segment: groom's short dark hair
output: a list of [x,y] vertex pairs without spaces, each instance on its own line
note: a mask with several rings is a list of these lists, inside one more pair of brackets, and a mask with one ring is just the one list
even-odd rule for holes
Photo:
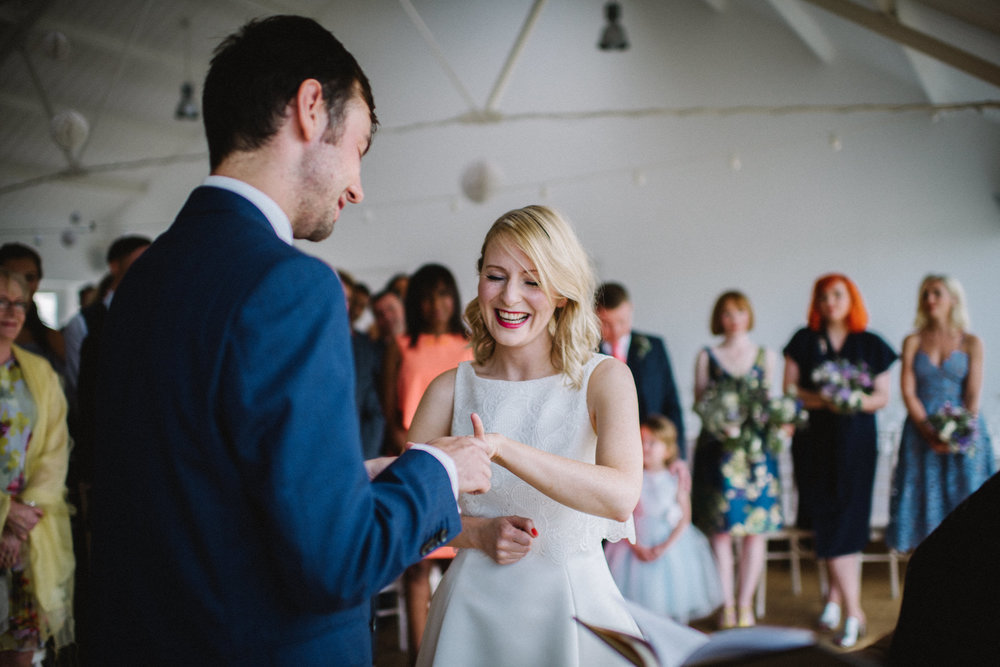
[[[204,83],[202,108],[211,168],[216,168],[231,152],[252,150],[262,146],[277,132],[290,101],[294,99],[302,82],[314,78],[321,84],[332,128],[338,130],[344,117],[346,103],[356,96],[366,102],[370,111],[373,132],[377,125],[370,83],[358,63],[337,38],[314,20],[301,16],[279,15],[251,21],[227,38],[216,48]],[[333,143],[337,142],[339,135],[334,134]]]

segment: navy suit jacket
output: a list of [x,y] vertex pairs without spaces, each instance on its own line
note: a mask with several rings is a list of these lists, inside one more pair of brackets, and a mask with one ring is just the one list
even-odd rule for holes
[[664,342],[662,338],[632,330],[630,344],[627,356],[627,364],[632,372],[637,390],[640,421],[653,413],[668,417],[676,426],[681,457],[686,457],[686,442],[682,411],[671,366]]
[[93,590],[98,664],[370,665],[369,599],[410,564],[460,531],[462,525],[446,471],[431,454],[411,450],[371,483],[362,465],[350,335],[342,287],[330,267],[279,240],[263,214],[244,198],[220,188],[196,188],[173,225],[133,264],[114,297],[102,342],[94,503]]

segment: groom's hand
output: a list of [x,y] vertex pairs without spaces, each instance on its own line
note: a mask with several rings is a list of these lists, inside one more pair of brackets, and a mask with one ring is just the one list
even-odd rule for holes
[[490,489],[491,470],[487,444],[480,438],[465,436],[447,436],[432,440],[426,444],[439,448],[450,456],[455,463],[458,475],[458,482],[459,492],[475,494],[486,492]]

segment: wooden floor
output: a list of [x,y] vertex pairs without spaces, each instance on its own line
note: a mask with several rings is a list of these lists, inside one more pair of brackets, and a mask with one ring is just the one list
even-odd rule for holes
[[[767,578],[766,615],[757,622],[771,625],[814,629],[816,620],[822,608],[816,563],[805,559],[802,563],[802,594],[797,596],[792,593],[790,570],[786,561],[769,562]],[[890,595],[889,569],[886,563],[864,563],[862,575],[862,603],[868,622],[868,635],[858,644],[859,648],[875,640],[894,629],[900,606],[900,599],[892,599]],[[381,618],[378,630],[375,660],[376,667],[405,667],[408,663],[406,654],[399,650],[396,617]],[[714,631],[714,620],[707,619],[691,625],[706,632]],[[900,566],[900,578],[905,574],[905,563]],[[823,636],[822,641],[829,642],[830,636]]]

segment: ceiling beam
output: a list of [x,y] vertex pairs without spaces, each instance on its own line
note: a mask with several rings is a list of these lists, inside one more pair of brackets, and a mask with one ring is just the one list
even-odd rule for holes
[[494,112],[505,89],[510,76],[537,21],[546,0],[535,0],[528,15],[501,71],[485,106],[486,113]]
[[43,183],[53,183],[88,190],[94,190],[106,194],[132,196],[146,194],[149,190],[148,178],[142,180],[99,173],[83,173],[75,174],[68,171],[53,171],[49,167],[8,162],[0,166],[0,174],[5,181],[12,181],[0,187],[0,194],[24,189],[26,184],[39,185]]
[[903,25],[895,17],[862,7],[849,0],[802,0],[879,34],[903,45],[919,51],[948,65],[1000,88],[1000,67],[988,61],[928,35]]
[[66,21],[42,20],[37,27],[41,30],[62,32],[74,44],[85,46],[106,54],[112,58],[116,58],[127,49],[129,57],[147,66],[156,66],[172,72],[183,72],[184,66],[183,52],[179,49],[171,51],[150,48],[139,43],[129,44],[128,34],[123,38],[115,34],[86,27]]
[[[202,124],[176,120],[171,117],[162,121],[132,114],[113,112],[106,115],[104,122],[113,126],[115,134],[134,133],[139,136],[166,138],[173,140],[185,141],[203,136]],[[44,128],[43,132],[48,133],[48,119],[45,115],[44,107],[36,95],[0,90],[0,110],[13,111],[37,116],[37,128]],[[51,100],[54,107],[59,109],[73,108],[90,120],[97,114],[97,107],[73,105],[69,99],[56,97]]]
[[423,38],[456,90],[464,100],[471,113],[475,114],[479,113],[477,105],[471,94],[466,88],[450,63],[430,30],[410,0],[399,0],[400,5]]
[[911,1],[933,9],[974,26],[991,32],[1000,35],[1000,3],[993,1],[971,0],[911,0]]
[[804,8],[797,0],[768,0],[771,6],[821,62],[828,64],[832,62],[836,54],[836,49],[819,24]]

